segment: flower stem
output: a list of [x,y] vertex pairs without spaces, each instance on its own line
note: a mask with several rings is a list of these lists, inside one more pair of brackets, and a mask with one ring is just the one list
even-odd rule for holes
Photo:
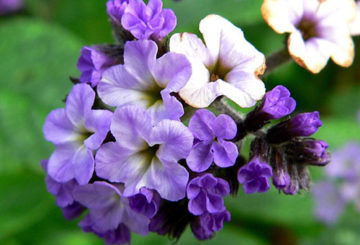
[[291,57],[286,47],[272,54],[268,57],[266,59],[267,63],[266,61],[267,68],[263,76],[266,76],[273,71],[283,65],[291,61]]

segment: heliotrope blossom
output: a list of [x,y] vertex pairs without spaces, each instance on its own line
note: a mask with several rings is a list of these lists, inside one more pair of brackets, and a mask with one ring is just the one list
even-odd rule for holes
[[137,194],[143,186],[157,191],[162,198],[173,201],[181,199],[185,197],[185,191],[189,176],[187,170],[177,162],[189,154],[193,141],[193,137],[190,131],[180,122],[168,120],[164,120],[153,126],[150,114],[140,107],[128,105],[117,109],[114,114],[111,124],[111,131],[117,142],[110,142],[101,146],[96,155],[96,172],[98,176],[113,182],[120,182],[125,184],[124,195],[129,196]]
[[133,231],[144,236],[148,233],[148,225],[150,221],[145,215],[138,213],[130,208],[127,198],[122,195],[121,190],[121,185],[113,185],[106,182],[100,182],[102,181],[77,187],[74,192],[74,199],[89,209],[87,216],[81,221],[80,225],[85,229],[93,231],[100,234],[105,234],[110,231],[115,231],[122,224]]
[[230,192],[229,184],[223,179],[214,177],[212,174],[205,174],[191,180],[187,187],[187,198],[189,199],[188,208],[191,213],[197,216],[201,215],[207,212],[212,214],[222,212],[226,209],[224,205],[223,197],[229,194]]
[[202,109],[195,112],[189,123],[189,128],[195,138],[194,145],[189,155],[186,159],[190,169],[196,172],[201,172],[207,170],[214,161],[217,166],[225,168],[234,165],[236,159],[238,155],[238,150],[235,144],[229,140],[235,137],[237,131],[236,124],[230,116],[222,114],[217,117],[211,112],[205,109]]
[[112,112],[105,110],[91,110],[95,99],[95,93],[89,85],[85,84],[76,84],[73,88],[67,98],[65,108],[57,109],[51,112],[46,119],[43,130],[45,138],[55,144],[56,149],[50,157],[48,164],[48,172],[49,176],[58,182],[64,183],[74,179],[81,185],[87,184],[93,174],[94,168],[94,160],[93,151],[98,149],[104,140],[109,130]]
[[147,5],[141,0],[130,0],[124,10],[124,13],[121,18],[121,24],[126,30],[130,31],[132,35],[138,39],[151,39],[157,40],[161,39],[169,34],[175,27],[177,22],[176,17],[174,13],[171,9],[162,9],[163,4],[161,0],[149,0]]
[[250,160],[247,164],[240,168],[238,175],[238,179],[241,184],[243,184],[244,190],[246,194],[250,194],[256,192],[265,192],[269,190],[270,186],[269,178],[272,176],[272,168],[265,162],[263,162],[259,157],[255,157]]
[[77,65],[78,68],[81,72],[80,81],[84,83],[88,82],[92,84],[90,85],[95,88],[100,81],[103,73],[106,69],[115,64],[115,59],[109,57],[102,52],[97,46],[89,47],[86,46],[82,48],[81,53]]
[[180,96],[186,103],[194,107],[201,108],[207,107],[218,97],[224,95],[242,107],[251,107],[265,95],[265,87],[262,81],[257,77],[265,71],[265,57],[258,51],[245,39],[242,31],[227,20],[217,15],[210,15],[201,20],[199,28],[203,36],[206,46],[204,45],[203,41],[194,34],[188,33],[174,34],[170,40],[170,51],[185,54],[192,66],[192,74],[190,79],[186,86],[180,90]]
[[155,191],[150,190],[144,187],[142,187],[139,193],[133,196],[129,197],[129,204],[132,209],[147,216],[147,217],[152,218],[157,212],[160,206],[161,200],[161,198],[159,194]]
[[167,53],[158,59],[156,58],[158,47],[154,41],[146,40],[128,42],[125,44],[124,55],[124,65],[120,65],[114,66],[105,71],[102,79],[98,86],[98,92],[101,99],[107,104],[111,106],[122,106],[128,104],[134,104],[146,108],[156,122],[165,119],[177,120],[182,116],[184,112],[182,104],[171,93],[178,92],[187,82],[191,74],[191,66],[184,55],[172,53]]
[[317,73],[321,71],[327,63],[330,56],[336,64],[344,67],[348,67],[352,64],[354,56],[354,44],[351,38],[349,27],[350,22],[355,18],[356,10],[356,6],[354,0],[300,0],[296,1],[290,0],[264,0],[261,10],[264,20],[278,33],[289,33],[288,44],[288,49],[290,54],[297,63],[312,72]]

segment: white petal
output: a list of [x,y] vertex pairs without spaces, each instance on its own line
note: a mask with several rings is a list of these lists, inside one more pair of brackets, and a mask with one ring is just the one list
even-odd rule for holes
[[360,35],[360,1],[358,1],[357,4],[357,13],[356,17],[350,24],[350,29],[351,35],[356,36],[356,35]]

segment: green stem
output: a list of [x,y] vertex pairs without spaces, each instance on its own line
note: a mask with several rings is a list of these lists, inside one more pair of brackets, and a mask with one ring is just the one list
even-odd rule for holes
[[263,76],[266,76],[273,71],[281,66],[286,64],[290,62],[291,61],[291,57],[286,47],[272,54],[266,58],[266,65],[267,67],[265,73],[264,72]]

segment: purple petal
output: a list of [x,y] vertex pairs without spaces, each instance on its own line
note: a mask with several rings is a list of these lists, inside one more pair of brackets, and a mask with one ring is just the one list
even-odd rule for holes
[[71,220],[76,218],[80,216],[85,210],[85,207],[76,202],[74,202],[74,203],[70,205],[63,208],[62,209],[63,214],[64,216],[67,220]]
[[237,128],[236,124],[233,119],[229,116],[224,114],[221,114],[215,119],[216,120],[211,122],[211,126],[215,135],[220,139],[231,139],[235,137],[237,132]]
[[195,138],[202,140],[210,141],[214,139],[214,134],[211,123],[212,122],[216,120],[216,116],[211,112],[205,109],[201,109],[196,111],[192,118],[190,119],[189,126],[190,131],[192,132]]
[[83,127],[85,121],[85,117],[90,111],[93,105],[95,98],[95,93],[89,85],[85,84],[76,84],[72,89],[66,100],[66,114],[69,119],[72,123],[74,125],[78,128]]
[[88,183],[92,176],[94,171],[94,158],[92,152],[84,147],[86,146],[81,146],[76,152],[72,160],[73,164],[74,177],[80,185],[83,185]]
[[219,142],[214,142],[211,147],[211,151],[213,152],[214,160],[215,164],[220,167],[224,168],[229,167],[234,165],[237,157],[238,155],[238,151],[237,147],[234,143],[219,139]]
[[106,137],[108,132],[109,132],[110,126],[111,121],[113,113],[109,111],[105,110],[93,110],[86,116],[85,127],[91,132],[95,132],[94,134],[87,138],[84,142],[85,146],[89,149],[94,150],[98,149]]
[[187,164],[190,169],[195,172],[202,172],[208,169],[211,165],[213,161],[213,154],[210,150],[213,144],[209,144],[205,142],[200,142],[196,144],[195,144],[186,159]]
[[194,199],[190,199],[188,205],[188,209],[190,213],[197,216],[203,214],[206,210],[207,206],[206,193],[203,191],[201,191]]
[[217,213],[222,211],[225,209],[224,202],[223,198],[221,196],[213,195],[208,194],[207,196],[206,203],[206,210],[211,213]]
[[244,190],[246,194],[251,194],[258,191],[260,187],[261,183],[256,179],[250,181],[245,183],[244,186]]
[[164,9],[162,12],[162,17],[164,20],[164,22],[160,31],[158,31],[154,32],[153,36],[157,39],[161,39],[161,38],[166,36],[171,32],[173,31],[177,24],[177,19],[175,13],[170,9]]

